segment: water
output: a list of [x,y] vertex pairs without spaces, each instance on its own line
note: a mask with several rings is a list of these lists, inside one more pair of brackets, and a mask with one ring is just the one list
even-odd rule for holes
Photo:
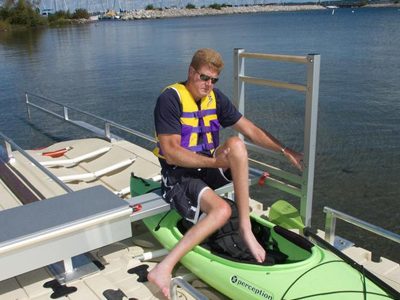
[[[337,9],[333,16],[330,10],[298,12],[200,17],[124,22],[103,22],[81,26],[12,33],[0,33],[0,130],[24,147],[36,147],[52,143],[52,136],[64,130],[58,122],[45,122],[32,128],[26,120],[23,98],[25,91],[34,92],[100,115],[149,134],[153,133],[152,110],[159,92],[167,84],[184,79],[192,53],[199,47],[214,47],[223,54],[226,66],[218,85],[227,95],[232,96],[232,48],[243,48],[252,52],[304,55],[308,53],[320,53],[322,57],[313,225],[323,227],[323,207],[327,205],[393,231],[399,234],[400,156],[400,89],[399,85],[400,61],[397,54],[400,47],[400,33],[395,25],[399,23],[400,11],[395,9]],[[249,91],[250,98],[246,108],[249,118],[270,131],[288,145],[298,149],[302,148],[303,98],[295,93],[275,90],[256,89]],[[362,240],[358,239],[361,232],[339,222],[337,231],[387,257],[400,261],[399,245],[372,236]],[[304,80],[304,69],[283,65],[283,70],[274,64],[249,64],[249,72],[294,82]],[[268,188],[254,188],[251,194],[269,205],[276,197]],[[50,129],[51,135],[42,134],[43,129]],[[36,121],[44,117],[37,115]]]

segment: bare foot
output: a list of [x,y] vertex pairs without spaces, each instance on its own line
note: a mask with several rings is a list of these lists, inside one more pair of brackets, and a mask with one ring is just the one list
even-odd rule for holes
[[256,261],[260,263],[264,262],[266,258],[266,252],[265,250],[259,243],[252,232],[248,232],[250,233],[246,233],[242,234],[242,237]]
[[150,271],[147,277],[149,281],[158,286],[162,292],[164,296],[168,299],[170,299],[170,294],[169,287],[171,279],[171,274],[168,270],[164,270],[163,266],[159,264],[158,264]]

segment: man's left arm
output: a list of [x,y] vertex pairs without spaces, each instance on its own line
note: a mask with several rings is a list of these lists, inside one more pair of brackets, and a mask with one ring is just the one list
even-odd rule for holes
[[294,166],[300,170],[303,170],[303,154],[299,153],[288,147],[285,147],[281,142],[268,132],[258,127],[248,119],[243,116],[233,125],[234,129],[242,134],[247,138],[257,145],[271,150],[277,152],[282,153]]

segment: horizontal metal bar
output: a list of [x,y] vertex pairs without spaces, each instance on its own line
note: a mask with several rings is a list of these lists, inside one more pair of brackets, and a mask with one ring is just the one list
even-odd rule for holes
[[400,235],[387,230],[380,227],[364,221],[357,218],[336,210],[328,207],[324,207],[323,212],[327,214],[330,214],[337,218],[354,225],[376,234],[382,237],[389,239],[398,243],[400,243]]
[[261,79],[253,77],[247,76],[239,76],[239,79],[243,81],[244,82],[257,85],[261,85],[273,87],[278,88],[293,90],[301,92],[305,92],[307,91],[307,87],[305,85],[289,83],[287,82],[270,80],[266,79]]
[[[154,143],[156,142],[154,138],[149,135],[144,134],[140,132],[115,122],[84,111],[76,108],[71,107],[50,99],[37,95],[28,92],[25,94],[31,96],[36,97],[44,101],[47,101],[60,106],[64,108],[68,108],[68,110],[76,112],[93,118],[111,126],[132,134],[147,140]],[[56,117],[60,118],[75,124],[79,126],[79,123],[71,121],[66,119],[62,116],[54,112],[44,108],[39,105],[33,103],[28,100],[26,103],[28,105],[36,108]]]
[[[249,168],[249,174],[248,185],[251,186],[257,184],[261,175],[263,174],[263,171],[255,169],[256,168]],[[226,194],[234,192],[234,186],[232,182],[229,183],[219,188],[215,189],[215,193],[219,195],[226,195]]]
[[24,150],[18,146],[15,142],[0,132],[0,137],[1,137],[10,144],[13,148],[19,152],[33,164],[37,167],[67,192],[72,192],[74,191],[65,184],[56,176],[49,171],[43,166]]
[[269,186],[279,190],[287,193],[296,197],[301,198],[302,196],[301,189],[274,178],[270,177],[265,182],[265,184]]
[[[54,100],[32,93],[28,92],[25,92],[25,95],[28,96],[33,96],[42,100],[46,100],[45,101],[53,103],[61,106],[64,106],[68,107],[68,106],[60,104],[60,103]],[[29,99],[26,100],[29,102]]]
[[53,116],[64,120],[68,121],[70,120],[65,119],[63,115],[57,113],[44,108],[36,104],[29,102],[25,103],[29,106],[33,107],[44,112]]
[[249,58],[262,59],[275,61],[292,62],[297,63],[301,63],[305,64],[309,62],[308,61],[307,56],[301,56],[283,55],[273,54],[253,53],[242,53],[241,52],[240,57],[246,58],[245,57]]
[[[267,168],[269,173],[277,176],[287,180],[294,184],[302,184],[302,177],[298,175],[285,171],[279,168],[251,158],[249,158],[249,161],[253,162],[259,165]],[[285,162],[286,160],[282,154],[266,149],[247,141],[243,141],[248,149],[255,152],[269,156],[280,161]]]
[[[62,115],[56,113],[41,107],[36,104],[29,102],[26,103],[26,104],[35,108],[50,115],[54,117],[62,120],[68,123],[78,127],[78,128],[87,130],[90,132],[94,133],[99,136],[104,137],[106,137],[103,130],[97,127],[83,121],[77,121],[69,119],[70,118],[67,119]],[[113,138],[119,138],[114,136]]]
[[[265,181],[265,185],[270,186],[287,193],[300,198],[301,196],[301,189],[297,187],[272,177],[268,177]],[[254,168],[249,168],[249,186],[253,185],[258,184],[260,178],[264,173],[264,171]],[[234,188],[233,183],[229,183],[215,190],[216,193],[220,195],[232,192],[234,192]]]
[[[297,187],[272,177],[269,177],[265,180],[265,184],[272,187],[285,192],[292,195],[300,198],[301,196],[301,189]],[[263,175],[263,171],[254,168],[250,168],[250,174],[251,174],[258,180],[259,176]]]
[[265,171],[266,171],[271,175],[276,176],[288,181],[292,184],[294,184],[301,185],[302,181],[302,177],[285,171],[273,166],[256,160],[249,157],[249,161],[253,162],[258,165],[261,166],[265,167]]
[[135,256],[133,258],[138,260],[141,261],[151,260],[152,259],[161,257],[166,255],[170,252],[166,249],[164,248],[160,248],[162,249],[146,252],[143,253],[143,254]]
[[112,121],[107,121],[110,125],[114,127],[122,130],[137,136],[147,140],[154,143],[157,141],[152,137],[146,134],[144,134],[140,132],[125,126],[114,122]]
[[192,296],[194,299],[199,300],[207,300],[208,298],[184,280],[180,278],[175,277],[174,279],[173,277],[170,283],[170,297],[172,300],[176,300],[178,299],[177,292],[176,290],[178,286],[180,287]]
[[244,144],[245,144],[248,150],[254,151],[261,154],[267,155],[271,157],[280,161],[285,161],[285,160],[282,154],[262,147],[254,144],[253,143],[246,140],[244,140]]
[[[67,108],[76,112],[78,112],[84,115],[89,116],[102,121],[104,122],[108,122],[108,120],[106,119],[85,111],[75,108],[69,106],[61,103],[54,100],[49,99],[42,96],[41,96],[27,92],[26,91],[26,95],[28,95],[36,97],[45,101],[50,102],[54,104],[58,105],[64,108]],[[34,103],[29,102],[26,104],[31,105]],[[37,107],[37,106],[38,105],[34,106]]]

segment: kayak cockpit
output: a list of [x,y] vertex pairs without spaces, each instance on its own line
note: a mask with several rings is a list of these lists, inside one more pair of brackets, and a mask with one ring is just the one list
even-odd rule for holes
[[[253,233],[259,242],[267,252],[266,261],[260,263],[255,260],[240,237],[235,219],[235,213],[229,222],[198,246],[208,251],[213,255],[235,262],[249,264],[269,266],[280,264],[289,264],[304,261],[312,256],[312,248],[314,244],[304,237],[294,232],[269,222],[261,217],[253,216],[251,220]],[[176,228],[183,236],[193,224],[183,219],[178,218],[176,224]]]

